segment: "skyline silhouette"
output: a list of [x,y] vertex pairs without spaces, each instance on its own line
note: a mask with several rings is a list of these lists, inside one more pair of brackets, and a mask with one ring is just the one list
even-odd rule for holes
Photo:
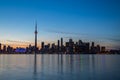
[[[47,54],[45,53],[54,54],[102,54],[100,53],[105,54],[120,54],[120,49],[112,49],[108,50],[107,51],[106,46],[102,46],[98,44],[95,44],[95,42],[89,43],[91,42],[85,42],[79,39],[79,40],[75,42],[72,38],[71,39],[70,37],[68,42],[64,42],[63,38],[62,38],[56,42],[58,43],[56,45],[55,43],[49,44],[51,43],[45,44],[44,40],[43,42],[42,40],[41,45],[40,49],[38,46],[40,44],[36,43],[38,42],[37,37],[38,32],[37,27],[37,21],[35,24],[35,32],[34,30],[35,37],[34,39],[35,41],[32,46],[29,42],[25,42],[26,43],[30,46],[26,46],[24,49],[24,47],[20,47],[18,46],[15,48],[14,48],[9,45],[8,46],[4,44],[1,44],[0,42],[0,53],[4,54],[8,53],[6,54],[14,54],[12,53],[17,54],[21,53],[26,54],[32,54],[34,53],[35,60],[34,60],[36,63],[37,54]],[[13,41],[9,40],[7,41],[14,42],[19,42],[24,43],[20,41]]]
[[[35,33],[35,39],[34,37],[35,42],[33,43],[32,43],[25,41],[27,42],[23,41],[25,42],[21,41],[18,41],[6,40],[10,42],[21,43],[27,43],[25,44],[30,45],[28,46],[24,45],[24,47],[18,46],[14,47],[9,44],[8,45],[4,44],[1,44],[0,42],[0,52],[5,53],[33,53],[34,50],[35,56],[36,58],[36,54],[39,53],[60,53],[58,52],[67,53],[82,53],[87,54],[85,53],[89,54],[88,53],[92,54],[101,53],[114,53],[112,54],[118,53],[119,55],[120,51],[120,47],[116,49],[107,49],[106,46],[101,45],[97,43],[96,45],[95,42],[91,41],[93,42],[85,42],[79,39],[78,41],[73,41],[73,39],[69,37],[65,37],[70,39],[68,40],[70,41],[66,42],[64,41],[62,37],[61,39],[57,41],[57,43],[54,42],[45,44],[45,42],[43,41],[41,41],[41,44],[38,44],[37,36],[38,32],[37,27],[37,20],[35,23],[35,30],[34,35]],[[72,33],[59,32],[51,31],[55,33],[72,34]],[[77,35],[79,34],[75,33],[73,34]]]

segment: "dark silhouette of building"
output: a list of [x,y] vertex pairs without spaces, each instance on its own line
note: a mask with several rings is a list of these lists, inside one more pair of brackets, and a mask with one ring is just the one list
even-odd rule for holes
[[101,48],[101,52],[104,53],[106,50],[105,46],[102,46]]
[[66,42],[66,46],[65,44],[66,48],[66,51],[64,52],[69,53],[69,42]]
[[4,45],[3,47],[3,51],[5,54],[6,50],[6,45]]
[[69,52],[72,53],[73,53],[73,52],[74,48],[73,50],[74,44],[74,43],[72,39],[69,39]]
[[100,53],[100,45],[97,45],[96,48],[96,53]]
[[41,42],[41,49],[44,49],[44,42]]
[[46,46],[45,46],[44,42],[41,42],[41,50],[40,50],[43,54],[45,51]]
[[54,53],[56,51],[56,47],[55,43],[52,43],[52,44],[50,52]]
[[13,52],[13,48],[9,46],[7,48],[7,53],[12,53]]
[[79,40],[78,43],[79,45],[83,45],[83,44],[82,40]]
[[50,48],[50,44],[46,45],[45,46],[44,51],[45,53],[49,53],[50,51],[49,52]]
[[84,43],[85,50],[84,51],[85,53],[89,53],[89,51],[90,43],[88,42],[86,43]]
[[95,46],[93,41],[92,43],[92,47],[94,47]]
[[34,50],[34,46],[31,46],[31,44],[29,44],[29,47],[26,47],[26,53],[32,53]]
[[110,52],[108,53],[113,54],[120,54],[120,50],[110,50]]
[[96,51],[95,52],[95,47],[94,42],[92,42],[91,49],[91,53],[95,53]]
[[58,47],[58,53],[60,50],[60,41],[58,39],[57,49]]
[[30,43],[28,50],[28,53],[32,53],[32,47]]
[[61,52],[63,52],[63,38],[61,38]]

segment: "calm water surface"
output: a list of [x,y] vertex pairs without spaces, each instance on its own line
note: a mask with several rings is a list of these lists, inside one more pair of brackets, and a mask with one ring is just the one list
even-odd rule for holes
[[120,80],[120,55],[59,55],[55,54],[55,55],[45,54],[43,55],[39,54],[37,55],[37,59],[35,62],[34,57],[34,55],[27,55],[23,54],[19,55],[20,54],[8,55],[2,55],[4,54],[0,55],[0,80]]

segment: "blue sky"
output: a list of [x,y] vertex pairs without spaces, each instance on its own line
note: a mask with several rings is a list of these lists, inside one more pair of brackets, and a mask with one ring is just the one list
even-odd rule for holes
[[120,4],[119,6],[120,2],[119,0],[0,0],[0,38],[1,42],[3,41],[10,40],[14,40],[27,41],[34,42],[34,30],[35,22],[37,19],[38,27],[38,32],[39,30],[38,39],[39,43],[42,41],[51,42],[55,41],[61,37],[65,38],[65,40],[69,39],[65,37],[70,37],[74,39],[76,42],[79,38],[85,41],[94,41],[99,44],[107,46],[110,48],[120,48]]

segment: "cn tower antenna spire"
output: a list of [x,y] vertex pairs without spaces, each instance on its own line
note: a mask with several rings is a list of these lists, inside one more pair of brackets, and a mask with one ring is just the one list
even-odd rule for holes
[[35,23],[35,30],[37,33],[37,20]]

